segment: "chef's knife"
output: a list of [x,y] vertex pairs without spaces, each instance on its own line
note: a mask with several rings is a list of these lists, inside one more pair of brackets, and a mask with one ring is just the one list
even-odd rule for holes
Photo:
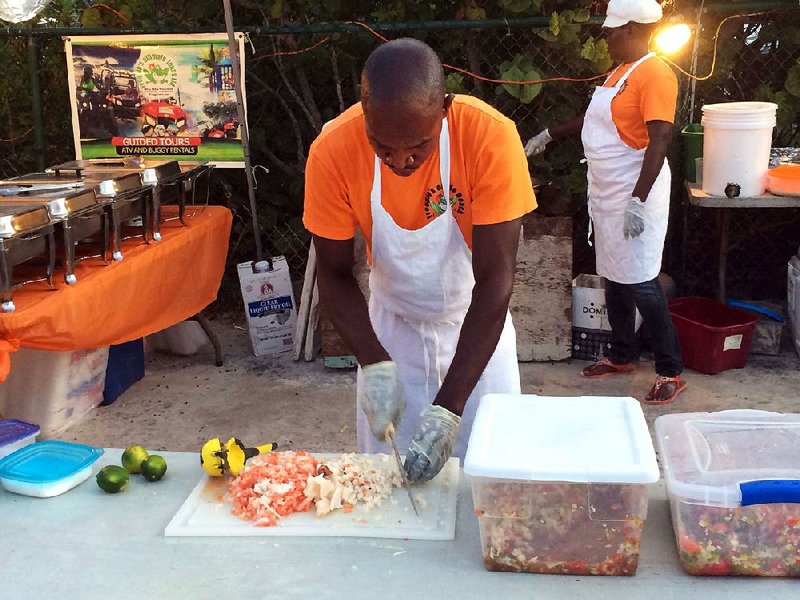
[[391,424],[387,433],[387,435],[392,447],[394,456],[398,467],[403,487],[404,487],[408,495],[410,502],[415,513],[419,517],[420,515],[415,500],[410,487],[404,467],[402,463],[397,445],[394,437],[395,433],[394,428]]

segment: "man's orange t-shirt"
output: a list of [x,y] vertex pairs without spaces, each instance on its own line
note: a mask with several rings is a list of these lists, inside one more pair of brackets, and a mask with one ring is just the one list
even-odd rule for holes
[[[642,149],[648,147],[649,139],[646,123],[655,120],[674,123],[677,102],[678,86],[677,78],[671,68],[659,58],[655,57],[643,62],[634,70],[612,102],[611,108],[613,120],[623,142],[636,149]],[[603,87],[613,87],[633,64],[623,64],[609,78]]]
[[[471,247],[473,225],[489,225],[514,220],[533,210],[536,205],[527,163],[520,137],[513,122],[485,103],[469,96],[456,95],[448,111],[451,163],[449,200],[455,212],[455,217],[467,244]],[[347,240],[354,236],[356,227],[361,229],[371,254],[372,226],[370,195],[373,182],[375,155],[367,139],[363,111],[360,103],[351,107],[326,126],[312,145],[306,167],[304,226],[314,234],[328,239]],[[409,177],[397,176],[381,162],[382,204],[398,226],[410,230],[419,229],[443,213],[444,208],[440,191],[439,149]]]

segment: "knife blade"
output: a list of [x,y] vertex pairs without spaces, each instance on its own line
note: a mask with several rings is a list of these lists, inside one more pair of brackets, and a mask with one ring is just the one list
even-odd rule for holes
[[405,488],[407,494],[415,514],[419,517],[420,515],[408,481],[406,473],[402,463],[397,445],[394,436],[394,431],[391,431],[387,436],[392,446],[393,452],[399,471],[403,487]]

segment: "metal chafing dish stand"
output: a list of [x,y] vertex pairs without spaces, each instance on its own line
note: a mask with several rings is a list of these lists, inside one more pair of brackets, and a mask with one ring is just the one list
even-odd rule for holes
[[54,225],[61,261],[64,267],[64,279],[67,284],[74,285],[77,281],[74,269],[76,261],[76,244],[83,240],[100,238],[101,254],[105,262],[108,246],[108,217],[104,203],[99,202],[95,190],[81,186],[63,186],[48,184],[31,184],[11,187],[0,188],[0,201],[18,204],[45,204]]
[[46,257],[46,275],[48,283],[52,288],[52,277],[55,267],[55,249],[54,228],[47,207],[43,204],[0,203],[0,299],[3,312],[12,312],[16,309],[12,296],[14,267],[42,255]]
[[195,202],[197,185],[201,179],[206,180],[205,193],[207,202],[210,182],[210,173],[213,167],[205,162],[182,164],[177,161],[145,161],[138,158],[125,158],[121,159],[99,159],[71,161],[48,168],[48,172],[58,177],[71,174],[84,178],[93,178],[99,171],[107,174],[118,173],[140,173],[143,183],[153,186],[152,197],[152,210],[150,226],[154,241],[160,241],[161,205],[176,201],[179,208],[179,218],[182,224],[186,225],[184,218],[187,201]]
[[123,255],[121,249],[123,223],[141,218],[141,228],[139,233],[145,243],[149,243],[148,234],[153,232],[149,227],[151,221],[153,188],[149,185],[144,184],[139,173],[93,172],[84,177],[85,184],[96,189],[99,198],[107,203],[107,209],[111,216],[112,229],[111,244],[112,258],[116,261],[123,260]]

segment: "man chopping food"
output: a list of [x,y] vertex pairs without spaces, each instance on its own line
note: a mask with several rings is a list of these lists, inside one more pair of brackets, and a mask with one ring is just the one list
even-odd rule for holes
[[635,314],[638,307],[650,336],[655,359],[656,380],[643,400],[645,404],[661,405],[673,402],[688,385],[680,378],[683,368],[680,346],[670,315],[666,298],[658,280],[669,215],[671,174],[666,157],[671,140],[678,90],[677,79],[669,66],[649,51],[649,42],[662,16],[662,9],[657,0],[610,0],[604,25],[610,56],[618,65],[602,86],[597,88],[585,114],[570,122],[546,129],[528,142],[525,152],[530,156],[540,153],[550,141],[581,135],[588,166],[589,212],[594,231],[597,273],[607,280],[606,296],[608,316],[612,331],[610,354],[582,370],[583,377],[596,378],[630,373],[638,367],[639,349],[635,326]]
[[[369,55],[361,76],[361,101],[329,123],[312,145],[307,162],[304,223],[313,236],[317,257],[317,274],[321,304],[359,361],[357,429],[359,452],[389,452],[389,436],[408,449],[404,467],[411,483],[433,479],[452,455],[463,459],[477,405],[485,393],[520,393],[515,334],[508,308],[512,290],[522,217],[536,207],[525,155],[515,124],[481,100],[446,93],[443,67],[434,50],[414,39],[396,39],[380,46]],[[353,277],[355,228],[363,232],[371,265],[369,305]]]

